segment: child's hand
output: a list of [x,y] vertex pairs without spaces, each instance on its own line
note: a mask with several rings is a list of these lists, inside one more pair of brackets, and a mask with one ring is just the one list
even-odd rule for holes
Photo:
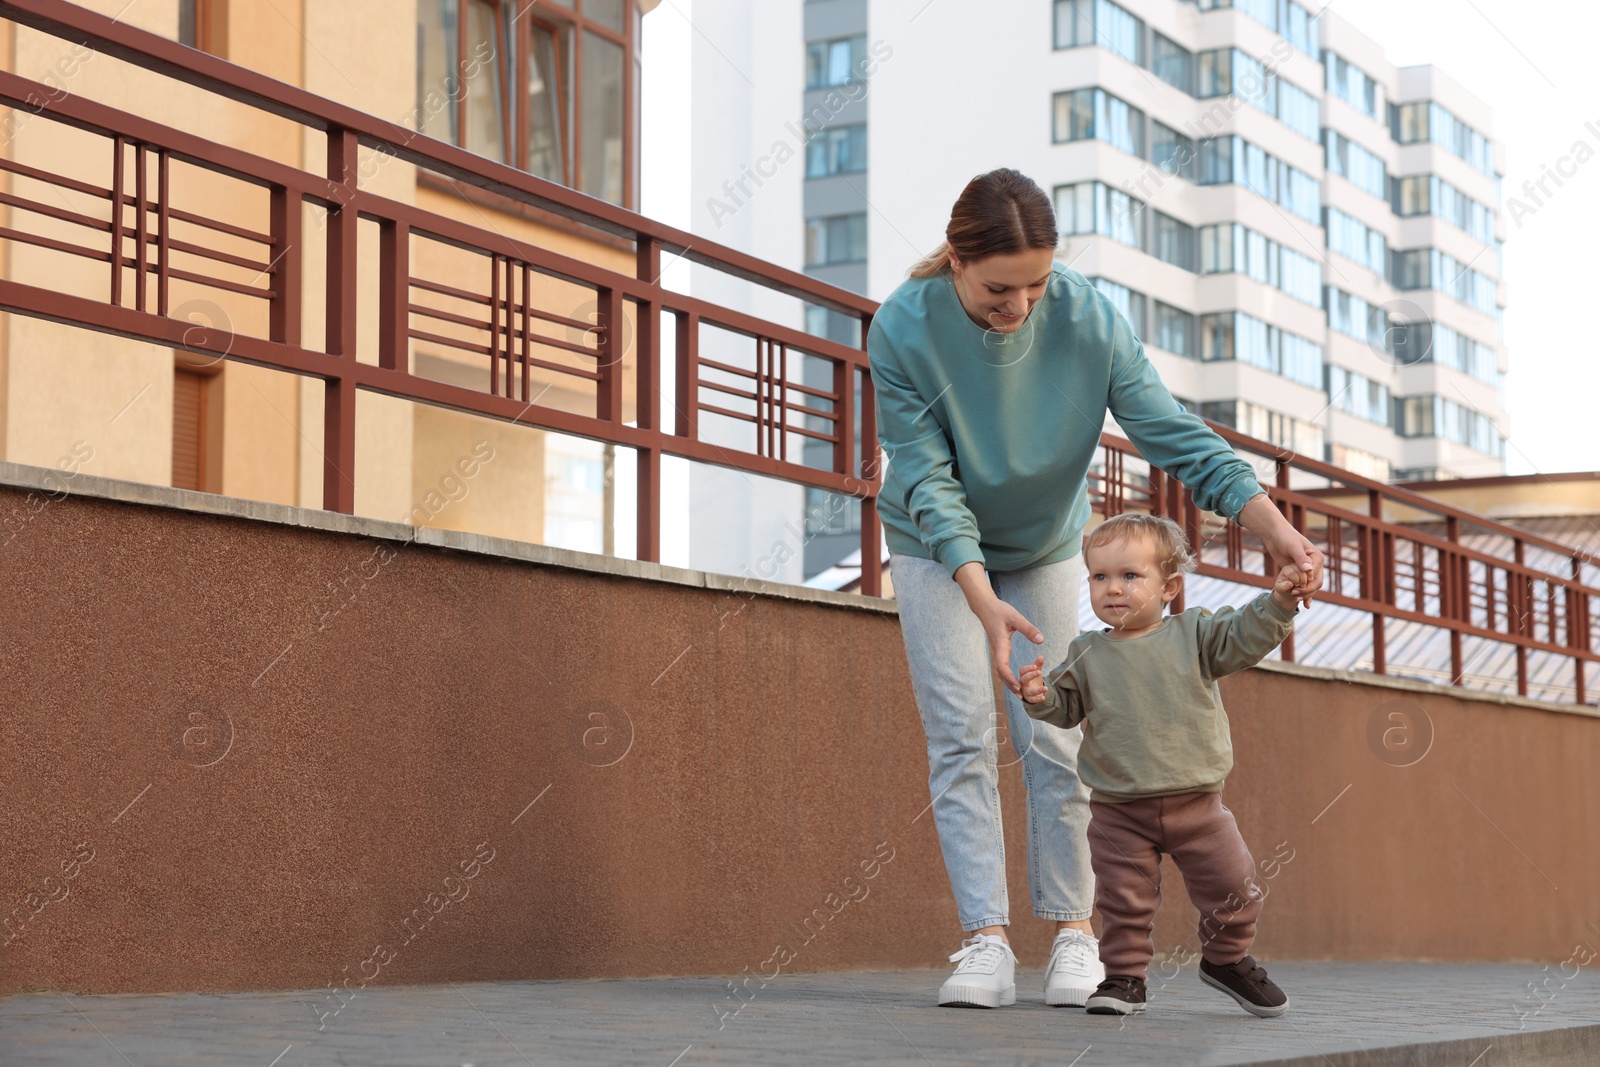
[[1044,701],[1047,691],[1043,679],[1043,666],[1044,660],[1042,656],[1037,658],[1033,664],[1023,668],[1020,678],[1020,696],[1026,703],[1036,703]]
[[1276,577],[1273,589],[1273,596],[1280,605],[1292,611],[1296,610],[1300,598],[1295,591],[1304,579],[1304,572],[1292,564],[1287,564],[1281,568]]

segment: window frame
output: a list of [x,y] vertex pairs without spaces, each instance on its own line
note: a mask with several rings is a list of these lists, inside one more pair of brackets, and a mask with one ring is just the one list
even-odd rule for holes
[[[509,72],[497,55],[496,61],[501,67],[501,128],[509,167],[609,203],[602,194],[581,188],[584,141],[583,67],[586,50],[584,39],[588,34],[620,47],[622,54],[622,139],[620,207],[638,210],[638,165],[639,59],[637,43],[640,13],[637,0],[625,0],[622,32],[583,12],[583,0],[541,0],[536,13],[529,9],[517,14],[517,0],[477,0],[493,6],[496,49],[504,48],[509,28],[515,70]],[[528,170],[530,143],[528,124],[532,116],[522,95],[532,57],[532,27],[536,25],[552,34],[558,72],[556,92],[562,159],[562,177],[546,179]],[[455,5],[457,25],[455,63],[448,70],[459,82],[468,60],[467,8],[473,0],[442,0]],[[458,89],[447,105],[453,109],[454,145],[466,149],[467,103],[472,94]],[[415,56],[419,71],[424,57]]]

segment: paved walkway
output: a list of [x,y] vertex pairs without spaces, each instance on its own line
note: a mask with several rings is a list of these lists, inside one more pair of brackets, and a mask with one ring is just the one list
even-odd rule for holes
[[[362,990],[337,1014],[318,1019],[334,1005],[313,993],[75,996],[28,994],[0,1000],[0,1063],[8,1067],[179,1067],[183,1065],[442,1067],[595,1064],[695,1067],[705,1064],[1059,1064],[1063,1065],[1303,1063],[1338,1067],[1395,1063],[1486,1067],[1527,1063],[1600,1064],[1600,984],[1593,965],[1567,977],[1535,965],[1279,963],[1271,971],[1295,1001],[1293,1011],[1278,1020],[1255,1020],[1197,980],[1193,964],[1152,989],[1151,1009],[1144,1018],[1119,1019],[1041,1005],[1034,969],[1023,973],[1016,1007],[991,1011],[938,1009],[931,998],[946,971],[851,972],[781,977],[734,1012],[726,978],[478,983]],[[1530,999],[1528,984],[1543,982],[1543,1000]]]

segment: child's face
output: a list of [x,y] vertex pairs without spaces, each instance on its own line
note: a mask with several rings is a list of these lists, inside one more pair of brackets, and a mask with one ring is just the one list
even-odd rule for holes
[[1132,631],[1150,628],[1159,623],[1165,605],[1176,597],[1182,578],[1176,574],[1170,577],[1163,574],[1154,542],[1144,536],[1131,536],[1088,549],[1085,553],[1093,610],[1098,618],[1114,629]]

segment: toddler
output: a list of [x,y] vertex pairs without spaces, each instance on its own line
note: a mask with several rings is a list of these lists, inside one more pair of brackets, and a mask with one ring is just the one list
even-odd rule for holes
[[1183,877],[1191,900],[1200,911],[1201,978],[1259,1017],[1282,1015],[1289,999],[1249,954],[1264,896],[1252,877],[1256,865],[1220,793],[1233,761],[1229,727],[1215,679],[1258,663],[1292,631],[1300,572],[1290,565],[1278,573],[1274,587],[1241,608],[1197,609],[1162,617],[1195,564],[1182,530],[1168,518],[1125,513],[1106,520],[1086,536],[1083,547],[1093,610],[1107,628],[1084,633],[1071,643],[1066,660],[1044,676],[1042,656],[1021,672],[1022,697],[1030,716],[1065,729],[1083,723],[1078,774],[1091,791],[1088,837],[1102,927],[1099,955],[1107,976],[1085,1004],[1091,1014],[1125,1014],[1144,1011],[1155,912],[1160,901],[1161,853],[1171,854]]

